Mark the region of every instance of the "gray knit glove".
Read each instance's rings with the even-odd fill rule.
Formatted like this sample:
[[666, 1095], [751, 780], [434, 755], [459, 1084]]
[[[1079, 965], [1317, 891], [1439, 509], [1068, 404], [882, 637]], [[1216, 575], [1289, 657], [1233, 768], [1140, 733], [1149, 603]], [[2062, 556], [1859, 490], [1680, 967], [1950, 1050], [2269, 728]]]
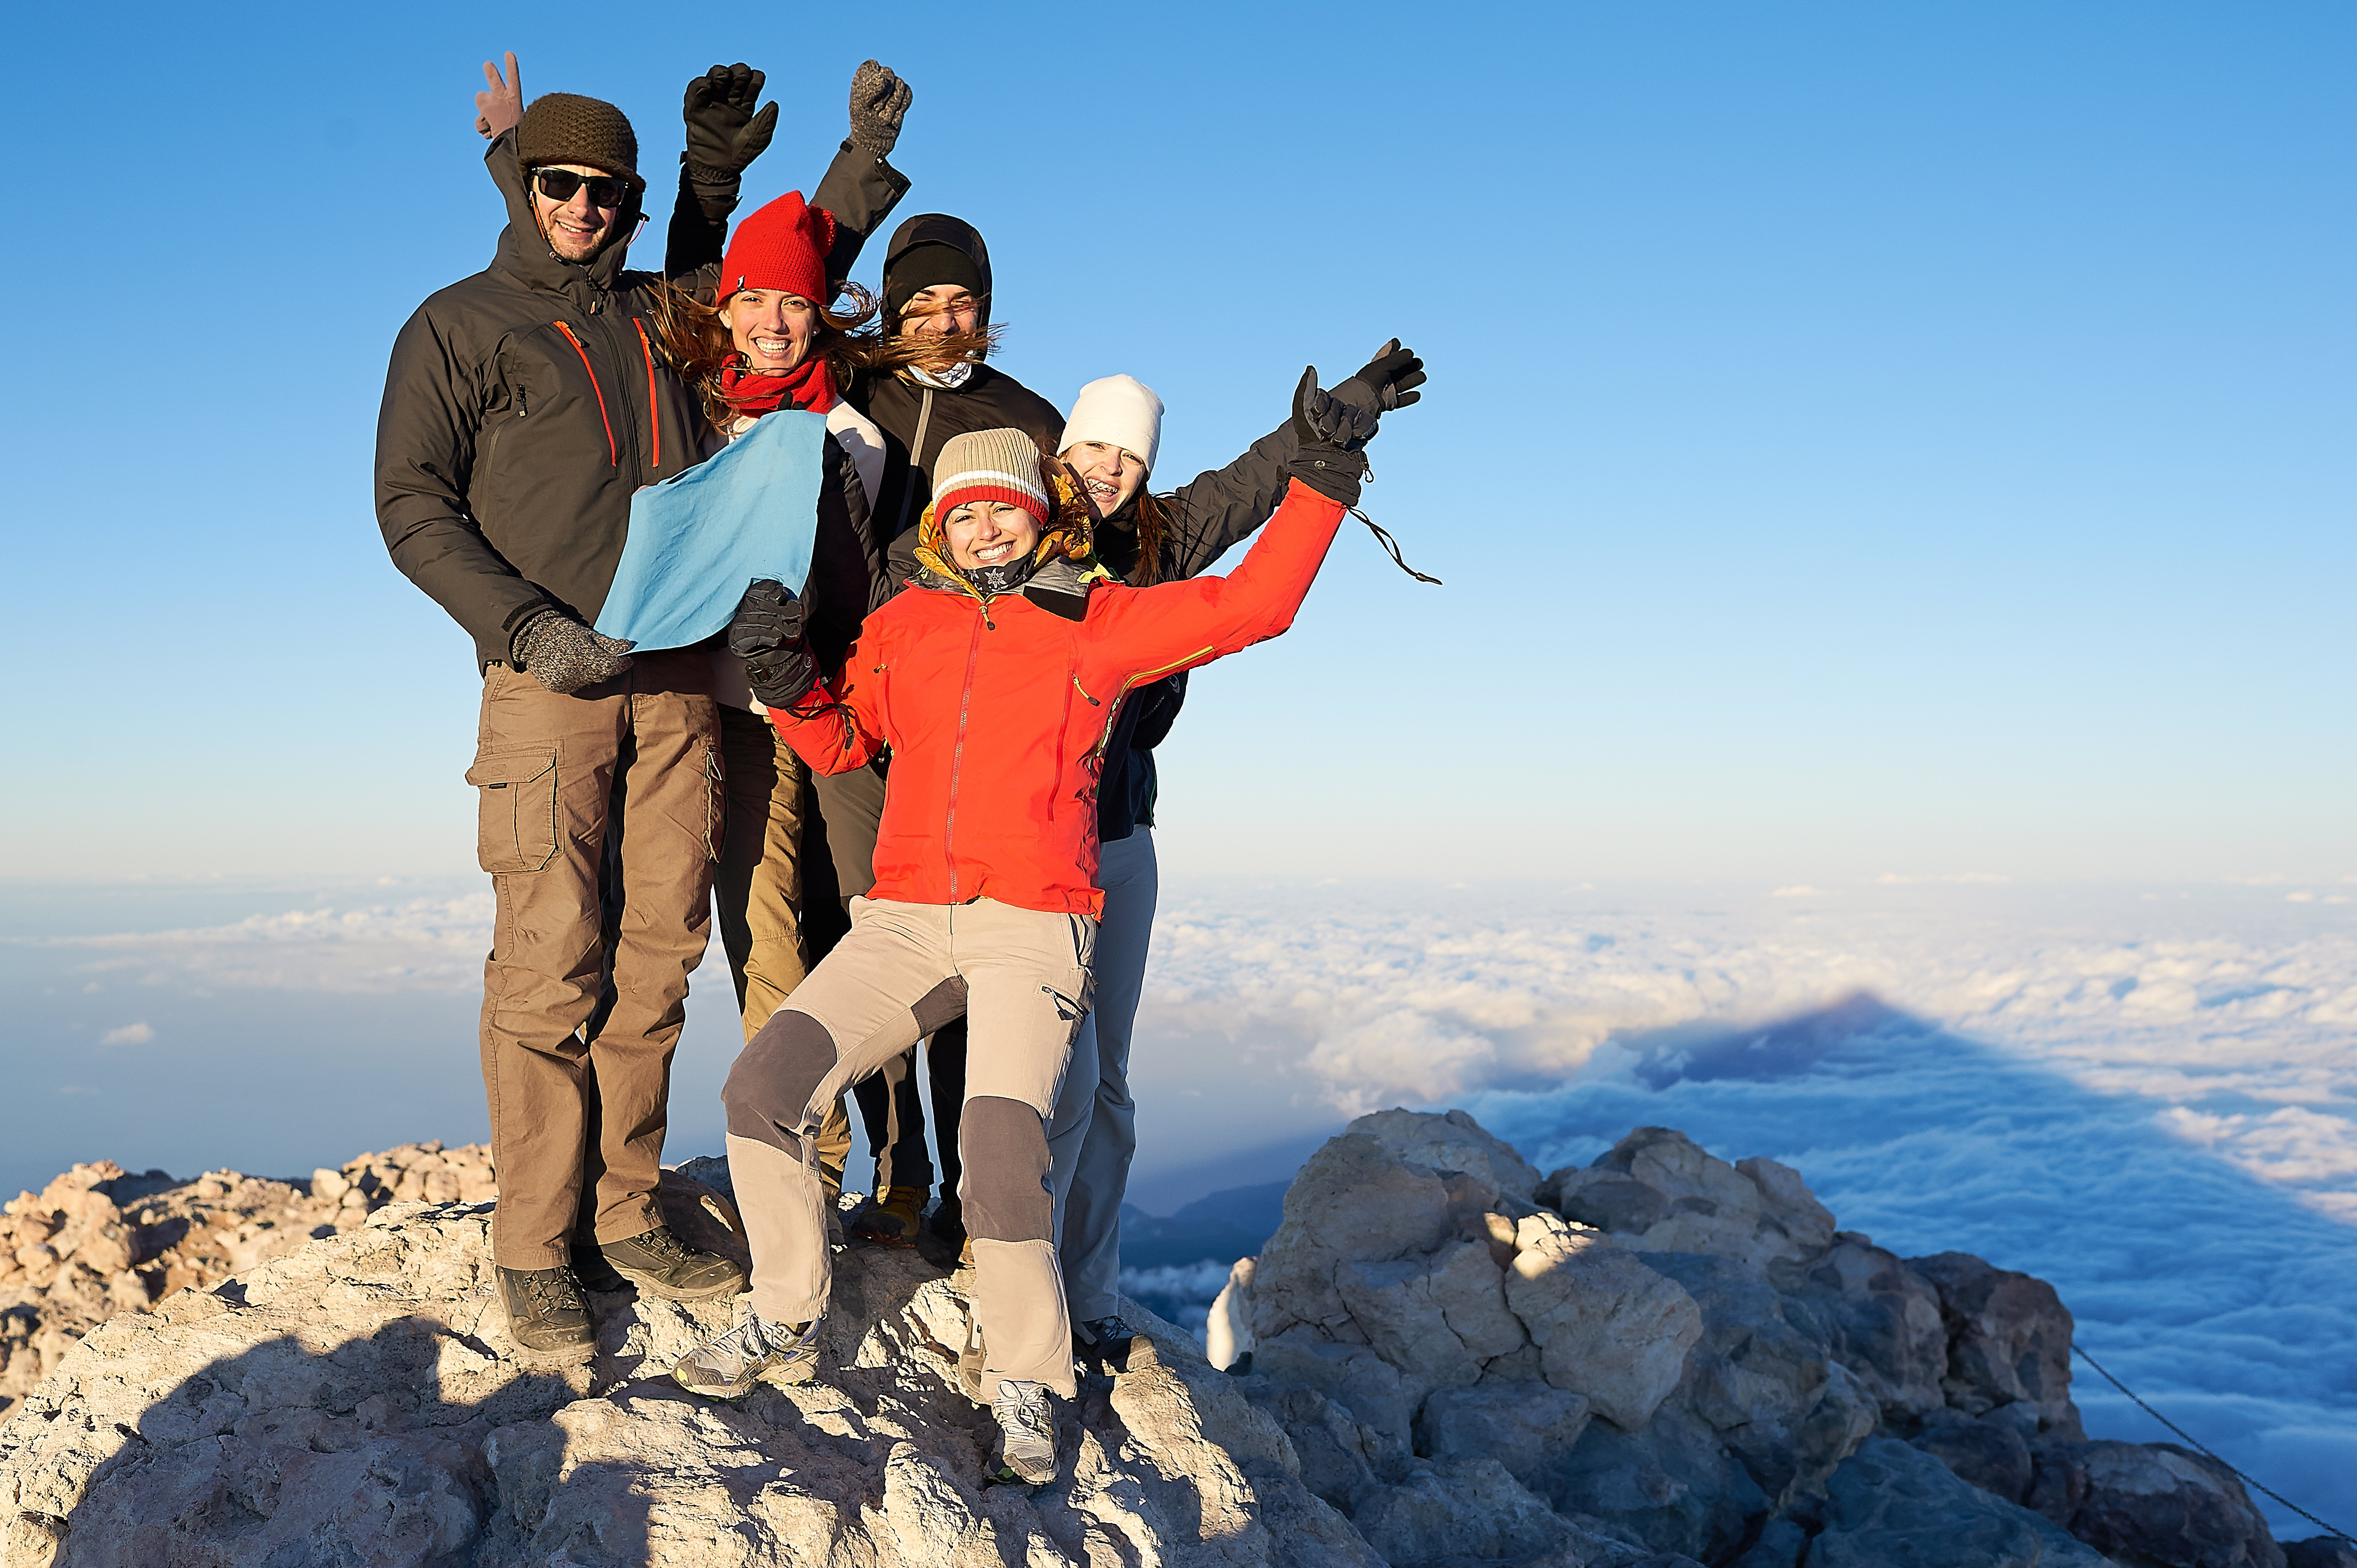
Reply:
[[535, 676], [546, 689], [565, 695], [624, 672], [631, 667], [631, 642], [607, 637], [553, 608], [541, 611], [525, 621], [511, 637], [511, 652], [520, 667]]
[[871, 59], [859, 65], [852, 81], [849, 102], [850, 131], [846, 145], [866, 151], [878, 160], [885, 158], [893, 150], [913, 95], [911, 87], [888, 68]]

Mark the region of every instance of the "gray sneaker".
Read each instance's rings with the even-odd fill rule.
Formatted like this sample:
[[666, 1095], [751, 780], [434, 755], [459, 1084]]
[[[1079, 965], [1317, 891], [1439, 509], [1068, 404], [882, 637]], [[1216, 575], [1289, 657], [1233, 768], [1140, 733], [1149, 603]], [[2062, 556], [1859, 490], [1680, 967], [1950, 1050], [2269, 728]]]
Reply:
[[818, 1359], [821, 1318], [801, 1326], [765, 1325], [748, 1311], [739, 1326], [712, 1338], [676, 1363], [671, 1376], [688, 1391], [707, 1397], [731, 1399], [744, 1396], [769, 1373], [776, 1372], [778, 1380], [791, 1384], [807, 1382], [814, 1376]]
[[1053, 1412], [1047, 1385], [1038, 1381], [1001, 1380], [991, 1406], [1003, 1435], [1001, 1463], [985, 1477], [986, 1484], [1045, 1485], [1054, 1480], [1058, 1467]]

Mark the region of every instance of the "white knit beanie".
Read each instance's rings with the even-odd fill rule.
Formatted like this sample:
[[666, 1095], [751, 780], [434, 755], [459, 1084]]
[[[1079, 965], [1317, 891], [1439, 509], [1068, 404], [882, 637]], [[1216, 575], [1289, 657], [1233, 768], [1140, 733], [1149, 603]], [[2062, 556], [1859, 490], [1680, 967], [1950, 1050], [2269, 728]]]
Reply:
[[1058, 446], [1060, 455], [1080, 442], [1098, 442], [1122, 448], [1142, 458], [1149, 473], [1156, 463], [1164, 403], [1153, 391], [1128, 374], [1117, 374], [1088, 382], [1080, 391]]

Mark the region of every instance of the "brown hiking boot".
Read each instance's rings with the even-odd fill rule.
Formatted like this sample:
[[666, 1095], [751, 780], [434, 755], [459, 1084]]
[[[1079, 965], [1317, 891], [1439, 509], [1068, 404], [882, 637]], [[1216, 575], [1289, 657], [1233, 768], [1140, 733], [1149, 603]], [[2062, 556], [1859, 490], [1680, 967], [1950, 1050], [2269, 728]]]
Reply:
[[508, 1316], [509, 1337], [520, 1362], [537, 1368], [568, 1367], [587, 1362], [595, 1353], [595, 1329], [580, 1286], [568, 1267], [526, 1271], [499, 1267], [496, 1272], [500, 1299]]
[[650, 1294], [674, 1301], [700, 1301], [736, 1294], [743, 1288], [746, 1277], [737, 1262], [722, 1255], [692, 1250], [677, 1240], [666, 1226], [659, 1226], [623, 1240], [600, 1244], [599, 1251], [615, 1271]]
[[880, 1202], [873, 1202], [854, 1219], [848, 1230], [856, 1240], [889, 1246], [910, 1247], [916, 1243], [920, 1222], [920, 1211], [926, 1195], [923, 1188], [892, 1187]]

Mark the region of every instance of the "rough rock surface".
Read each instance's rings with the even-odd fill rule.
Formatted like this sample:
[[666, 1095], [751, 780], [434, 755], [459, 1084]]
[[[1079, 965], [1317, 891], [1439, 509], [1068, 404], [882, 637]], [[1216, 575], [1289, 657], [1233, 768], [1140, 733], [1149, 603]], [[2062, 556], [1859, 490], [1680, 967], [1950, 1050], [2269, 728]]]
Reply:
[[[2096, 1563], [2265, 1568], [2283, 1559], [2232, 1478], [2167, 1448], [2086, 1443], [2070, 1394], [2072, 1317], [2047, 1283], [1960, 1253], [1906, 1260], [1837, 1225], [1792, 1169], [1767, 1159], [1722, 1162], [1670, 1129], [1639, 1128], [1590, 1166], [1556, 1170], [1529, 1190], [1537, 1213], [1501, 1177], [1516, 1169], [1467, 1118], [1393, 1111], [1360, 1120], [1310, 1160], [1287, 1195], [1285, 1222], [1258, 1258], [1238, 1263], [1212, 1316], [1215, 1341], [1294, 1441], [1306, 1480], [1394, 1561], [1511, 1561], [1545, 1551], [1542, 1506], [1573, 1531], [1719, 1564]], [[1435, 1497], [1450, 1489], [1512, 1525], [1508, 1535], [1434, 1535]]]
[[[1125, 1374], [1063, 1409], [1064, 1478], [1036, 1494], [977, 1485], [996, 1426], [953, 1390], [965, 1310], [958, 1287], [909, 1251], [860, 1248], [843, 1254], [821, 1382], [714, 1404], [683, 1394], [660, 1373], [736, 1307], [602, 1296], [597, 1359], [568, 1373], [528, 1372], [502, 1355], [483, 1206], [397, 1203], [358, 1229], [96, 1329], [0, 1430], [1, 1563], [18, 1565], [426, 1563], [875, 1564], [1378, 1564], [1359, 1534], [1302, 1483], [1290, 1442], [1173, 1327], [1150, 1318]], [[671, 1175], [662, 1196], [673, 1228], [706, 1244], [737, 1249], [725, 1194]]]
[[132, 1176], [112, 1162], [79, 1165], [38, 1193], [24, 1192], [0, 1212], [0, 1419], [48, 1374], [62, 1356], [95, 1326], [123, 1312], [141, 1310], [183, 1288], [205, 1288], [322, 1236], [357, 1228], [375, 1210], [393, 1201], [487, 1202], [495, 1193], [488, 1150], [483, 1144], [450, 1149], [431, 1142], [360, 1156], [335, 1171], [317, 1169], [307, 1181], [274, 1181], [222, 1170], [180, 1183], [159, 1170]]
[[[1639, 1129], [1593, 1165], [1544, 1178], [1464, 1112], [1366, 1116], [1305, 1165], [1263, 1254], [1237, 1262], [1210, 1323], [1217, 1372], [1182, 1332], [1150, 1316], [1127, 1369], [1060, 1410], [1064, 1477], [1035, 1495], [977, 1486], [996, 1427], [952, 1390], [966, 1308], [958, 1283], [910, 1252], [855, 1247], [841, 1257], [822, 1382], [714, 1405], [683, 1395], [661, 1373], [737, 1308], [603, 1297], [597, 1358], [572, 1373], [528, 1372], [506, 1358], [486, 1250], [490, 1172], [479, 1151], [415, 1145], [288, 1184], [219, 1173], [185, 1185], [87, 1165], [8, 1207], [5, 1389], [38, 1386], [0, 1430], [0, 1564], [1284, 1564], [1415, 1568], [2357, 1568], [2357, 1553], [2327, 1538], [2280, 1548], [2231, 1472], [2181, 1448], [2086, 1441], [2070, 1395], [2072, 1317], [2049, 1285], [1959, 1253], [1908, 1260], [1843, 1230], [1788, 1166], [1720, 1161], [1670, 1130]], [[742, 1255], [725, 1161], [694, 1160], [664, 1177], [665, 1215], [693, 1242]]]

